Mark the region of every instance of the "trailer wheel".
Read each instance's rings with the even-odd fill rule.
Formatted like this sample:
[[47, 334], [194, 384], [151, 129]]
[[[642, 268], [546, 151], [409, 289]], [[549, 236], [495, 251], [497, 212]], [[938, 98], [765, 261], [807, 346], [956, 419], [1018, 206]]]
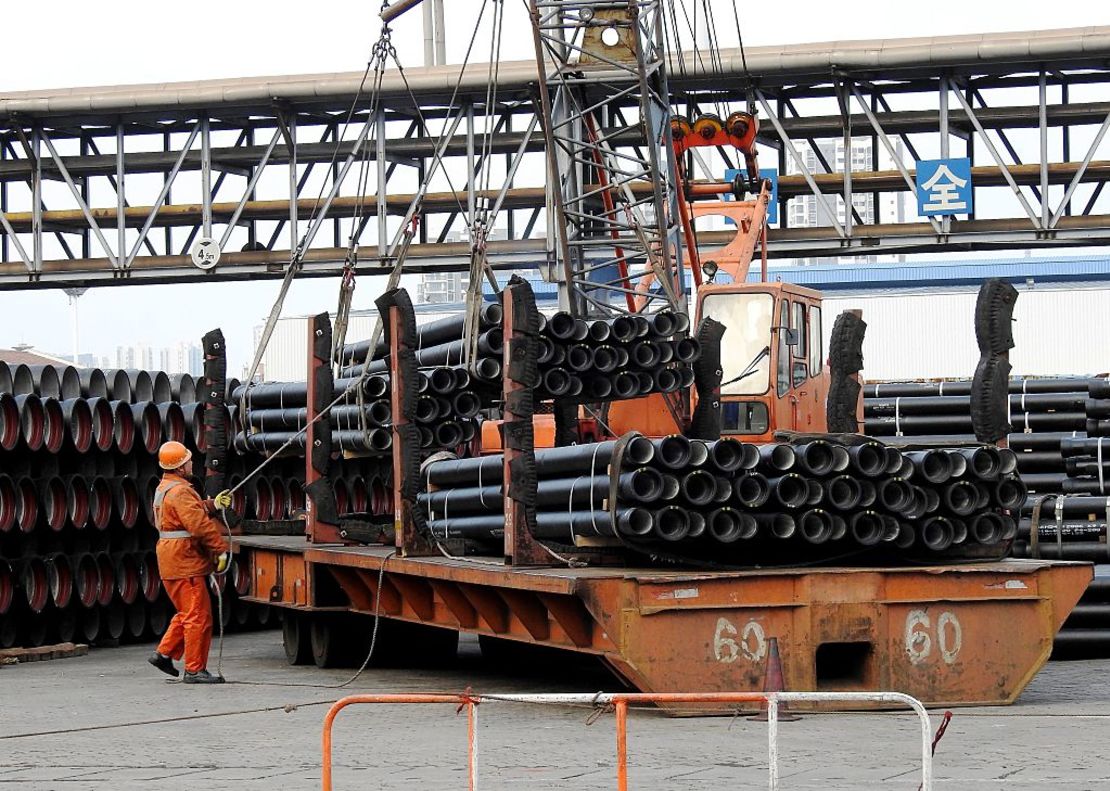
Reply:
[[304, 617], [296, 613], [286, 612], [283, 618], [282, 629], [283, 645], [287, 661], [291, 665], [305, 665], [312, 661], [313, 653]]
[[317, 617], [311, 618], [308, 625], [310, 648], [313, 661], [318, 668], [329, 668], [338, 666], [340, 662], [340, 640], [338, 632], [330, 618]]

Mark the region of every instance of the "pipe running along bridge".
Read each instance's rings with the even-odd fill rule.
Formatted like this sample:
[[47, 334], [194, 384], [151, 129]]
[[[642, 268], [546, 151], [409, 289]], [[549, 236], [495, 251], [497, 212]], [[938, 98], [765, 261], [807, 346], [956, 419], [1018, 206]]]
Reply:
[[[470, 264], [469, 219], [483, 211], [499, 215], [486, 245], [493, 268], [529, 268], [541, 261], [550, 235], [543, 132], [536, 108], [537, 64], [529, 61], [385, 70], [377, 92], [364, 85], [361, 72], [0, 93], [0, 289], [12, 289], [282, 277], [299, 245], [304, 276], [339, 274], [353, 238], [359, 243], [358, 272], [389, 272], [389, 243], [417, 220], [404, 271], [465, 270]], [[1110, 113], [1110, 26], [1062, 30], [747, 48], [745, 72], [740, 50], [720, 50], [718, 58], [671, 51], [668, 76], [672, 105], [689, 117], [753, 103], [760, 121], [761, 164], [778, 170], [778, 225], [769, 231], [769, 255], [791, 257], [1103, 245], [1110, 241], [1110, 154], [1103, 144]], [[913, 189], [915, 160], [970, 156], [977, 211], [964, 219], [918, 217]], [[626, 108], [609, 101], [599, 131], [618, 157], [644, 144], [637, 100], [630, 95]], [[720, 182], [737, 153], [704, 148], [695, 156], [693, 178]], [[201, 270], [189, 255], [203, 238], [222, 250], [216, 266]], [[716, 247], [732, 236], [729, 231], [699, 231], [699, 246]], [[651, 190], [649, 183], [632, 180], [632, 192]]]

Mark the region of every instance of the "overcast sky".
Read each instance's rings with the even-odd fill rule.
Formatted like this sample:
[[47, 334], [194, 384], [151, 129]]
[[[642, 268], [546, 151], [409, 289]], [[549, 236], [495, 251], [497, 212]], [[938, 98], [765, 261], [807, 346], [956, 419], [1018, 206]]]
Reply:
[[[270, 4], [196, 0], [184, 5], [118, 0], [98, 3], [54, 0], [47, 4], [4, 3], [0, 67], [0, 92], [49, 88], [249, 76], [361, 70], [379, 30], [378, 3], [319, 0], [311, 4]], [[1044, 3], [985, 0], [959, 4], [913, 5], [860, 1], [833, 7], [825, 0], [794, 0], [783, 4], [741, 4], [741, 20], [747, 46], [845, 39], [901, 37], [1096, 25], [1108, 21], [1097, 2], [1056, 3], [1046, 15]], [[90, 291], [81, 301], [81, 351], [112, 355], [117, 345], [143, 341], [156, 347], [198, 337], [212, 327], [223, 326], [234, 363], [239, 364], [250, 354], [251, 330], [268, 313], [278, 287], [277, 282], [250, 284], [189, 285], [106, 288]], [[68, 354], [72, 346], [68, 300], [60, 291], [0, 292], [0, 347], [26, 341], [41, 349]], [[337, 285], [331, 279], [296, 283], [286, 304], [287, 315], [334, 309]], [[460, 62], [480, 0], [446, 0], [449, 61]], [[503, 59], [530, 57], [532, 50], [520, 0], [507, 0]], [[404, 65], [419, 66], [423, 58], [418, 10], [401, 19], [393, 36]], [[730, 2], [715, 0], [723, 46], [736, 41]], [[355, 307], [369, 307], [378, 287], [364, 280]]]

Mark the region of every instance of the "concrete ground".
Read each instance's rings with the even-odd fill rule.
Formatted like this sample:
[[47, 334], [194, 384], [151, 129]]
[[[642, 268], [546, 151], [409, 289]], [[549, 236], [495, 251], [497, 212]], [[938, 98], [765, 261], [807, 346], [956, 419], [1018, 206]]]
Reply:
[[[499, 674], [484, 666], [474, 643], [463, 644], [457, 666], [439, 670], [369, 670], [347, 689], [237, 684], [193, 688], [169, 682], [145, 663], [149, 645], [94, 650], [86, 657], [0, 668], [0, 786], [33, 789], [234, 789], [241, 791], [320, 788], [320, 727], [328, 704], [348, 692], [458, 691], [469, 685], [481, 692], [595, 691], [616, 686], [602, 674], [575, 667], [555, 675]], [[1110, 789], [1110, 660], [1052, 663], [1036, 678], [1015, 707], [958, 709], [936, 754], [936, 788], [981, 791], [988, 789]], [[481, 789], [614, 789], [613, 718], [605, 714], [592, 723], [583, 709], [493, 704], [480, 707]], [[349, 709], [337, 720], [335, 755], [337, 789], [465, 789], [465, 719], [446, 706], [362, 707]], [[811, 715], [781, 726], [781, 789], [916, 789], [918, 782], [918, 730], [913, 716], [890, 714]], [[766, 725], [741, 718], [674, 719], [643, 711], [630, 720], [630, 789], [766, 788]], [[223, 671], [233, 681], [333, 685], [351, 676], [351, 671], [286, 666], [278, 631], [228, 636]]]

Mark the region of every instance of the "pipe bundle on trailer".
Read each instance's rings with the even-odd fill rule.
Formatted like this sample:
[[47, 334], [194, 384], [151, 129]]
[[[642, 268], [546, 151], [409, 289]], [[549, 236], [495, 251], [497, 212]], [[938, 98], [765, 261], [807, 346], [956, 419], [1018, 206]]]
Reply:
[[666, 311], [656, 313], [624, 315], [601, 319], [582, 319], [565, 312], [557, 312], [545, 321], [541, 334], [538, 360], [541, 382], [538, 392], [541, 398], [557, 398], [578, 401], [604, 401], [630, 399], [654, 393], [669, 393], [693, 385], [694, 375], [692, 365], [702, 353], [698, 341], [689, 335], [690, 325], [687, 315]]
[[[631, 435], [616, 441], [539, 450], [534, 453], [537, 481], [535, 538], [565, 546], [600, 540], [650, 554], [742, 566], [869, 557], [886, 561], [898, 558], [1000, 555], [1006, 551], [1017, 530], [1015, 517], [1027, 493], [1015, 475], [1013, 453], [989, 448], [903, 452], [874, 441], [849, 447], [824, 440], [752, 446], [727, 438], [711, 442], [674, 436], [653, 440]], [[502, 456], [427, 463], [422, 478], [426, 488], [416, 499], [436, 539], [469, 541], [475, 550], [498, 554], [504, 528]]]
[[0, 647], [75, 640], [103, 644], [120, 640], [152, 639], [162, 633], [172, 609], [162, 589], [153, 550], [157, 539], [151, 505], [160, 474], [156, 461], [157, 448], [168, 439], [183, 441], [193, 452], [195, 474], [203, 474], [206, 457], [204, 417], [196, 402], [199, 383], [190, 376], [133, 370], [76, 369], [68, 366], [11, 366], [0, 362]]
[[[461, 313], [416, 326], [416, 363], [422, 367], [458, 367], [462, 365], [465, 353], [464, 334], [465, 314]], [[482, 382], [499, 384], [504, 339], [501, 328], [503, 313], [501, 304], [487, 303], [482, 306], [479, 313], [479, 333], [477, 341], [477, 356], [470, 368], [470, 373]], [[369, 340], [345, 345], [340, 356], [340, 378], [358, 377], [368, 369], [370, 373], [387, 373], [389, 369], [388, 350], [383, 339], [371, 350]]]
[[[488, 401], [488, 390], [467, 370], [460, 366], [440, 366], [419, 370], [416, 391], [415, 415], [421, 437], [421, 447], [428, 449], [453, 449], [474, 439], [477, 432], [477, 415]], [[238, 452], [274, 452], [289, 443], [292, 450], [303, 454], [306, 434], [300, 433], [307, 423], [307, 384], [300, 382], [240, 386], [231, 395], [238, 407], [234, 447]], [[332, 398], [345, 397], [328, 412], [333, 442], [341, 451], [371, 455], [385, 455], [391, 452], [393, 423], [388, 372], [335, 380]]]

